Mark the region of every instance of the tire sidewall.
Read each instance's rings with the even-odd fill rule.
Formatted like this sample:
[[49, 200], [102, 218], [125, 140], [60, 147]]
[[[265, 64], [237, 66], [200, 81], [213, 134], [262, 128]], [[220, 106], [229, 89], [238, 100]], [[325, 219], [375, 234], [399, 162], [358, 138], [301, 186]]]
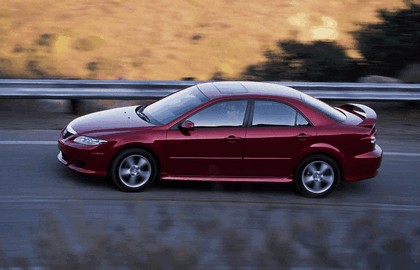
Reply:
[[[338, 185], [340, 177], [341, 177], [340, 170], [337, 163], [331, 158], [327, 156], [323, 155], [313, 155], [306, 158], [301, 162], [297, 168], [295, 177], [294, 178], [296, 187], [301, 194], [306, 197], [313, 198], [321, 198], [326, 196], [332, 192]], [[328, 163], [332, 168], [334, 172], [334, 181], [331, 187], [327, 190], [321, 193], [314, 193], [310, 191], [304, 186], [302, 176], [303, 171], [307, 165], [315, 161], [322, 161]]]
[[[154, 181], [156, 179], [158, 167], [155, 158], [148, 152], [142, 149], [138, 148], [132, 148], [123, 151], [118, 154], [114, 159], [112, 163], [111, 162], [110, 173], [111, 179], [116, 186], [120, 189], [124, 191], [132, 192], [141, 191], [145, 189], [151, 185]], [[125, 185], [119, 176], [119, 169], [121, 162], [125, 160], [129, 155], [140, 155], [147, 159], [150, 163], [151, 167], [151, 175], [147, 181], [147, 182], [140, 186], [135, 188]]]

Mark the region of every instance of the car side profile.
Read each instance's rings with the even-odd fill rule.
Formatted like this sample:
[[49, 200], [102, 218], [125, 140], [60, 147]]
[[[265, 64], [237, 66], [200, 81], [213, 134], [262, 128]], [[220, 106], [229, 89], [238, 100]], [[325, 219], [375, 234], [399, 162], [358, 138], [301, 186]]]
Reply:
[[376, 113], [369, 107], [359, 104], [347, 104], [334, 108], [317, 99], [291, 88], [275, 84], [254, 82], [210, 82], [196, 85], [177, 92], [147, 106], [131, 106], [107, 110], [86, 115], [74, 120], [62, 130], [58, 143], [60, 150], [58, 157], [61, 162], [73, 170], [83, 173], [110, 177], [118, 188], [125, 191], [141, 191], [148, 187], [158, 178], [164, 181], [179, 180], [294, 183], [302, 195], [315, 198], [326, 196], [336, 188], [340, 181], [350, 182], [375, 177], [381, 164], [382, 150], [376, 143]]

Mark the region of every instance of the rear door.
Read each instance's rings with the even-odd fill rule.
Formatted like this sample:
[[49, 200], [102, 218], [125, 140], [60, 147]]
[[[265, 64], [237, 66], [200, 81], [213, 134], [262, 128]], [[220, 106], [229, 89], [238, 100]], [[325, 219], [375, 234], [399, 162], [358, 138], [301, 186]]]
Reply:
[[169, 130], [167, 134], [167, 150], [168, 174], [172, 176], [239, 176], [242, 172], [242, 158], [244, 147], [244, 141], [246, 130], [244, 123], [248, 101], [246, 100], [231, 100], [227, 101], [221, 101], [211, 105], [203, 109], [186, 119], [194, 123], [194, 130], [190, 131], [184, 131], [176, 126]]
[[287, 103], [271, 100], [254, 100], [253, 107], [246, 136], [244, 148], [244, 174], [248, 176], [263, 177], [287, 177], [292, 174], [296, 161], [297, 157], [302, 150], [310, 145], [315, 138], [316, 134], [316, 130], [301, 113]]

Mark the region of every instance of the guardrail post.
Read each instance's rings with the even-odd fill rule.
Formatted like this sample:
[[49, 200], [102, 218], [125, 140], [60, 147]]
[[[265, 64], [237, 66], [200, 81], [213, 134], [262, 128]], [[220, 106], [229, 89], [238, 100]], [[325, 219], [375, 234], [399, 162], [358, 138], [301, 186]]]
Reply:
[[71, 114], [77, 115], [79, 113], [80, 109], [80, 101], [76, 99], [71, 99], [70, 102], [71, 110]]

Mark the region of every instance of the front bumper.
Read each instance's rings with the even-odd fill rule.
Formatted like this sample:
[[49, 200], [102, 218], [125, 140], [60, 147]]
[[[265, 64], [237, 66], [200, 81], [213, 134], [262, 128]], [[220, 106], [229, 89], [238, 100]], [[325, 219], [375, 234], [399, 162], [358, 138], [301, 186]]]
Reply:
[[383, 152], [380, 146], [376, 144], [374, 150], [370, 152], [365, 153], [355, 156], [351, 158], [347, 161], [347, 165], [344, 169], [344, 181], [350, 182], [353, 181], [357, 181], [365, 179], [373, 178], [378, 174], [379, 168], [381, 164]]
[[81, 173], [102, 176], [106, 176], [110, 160], [103, 146], [86, 146], [75, 143], [70, 140], [60, 139], [58, 142], [58, 146], [60, 151], [58, 154], [58, 160], [65, 165], [72, 169]]

